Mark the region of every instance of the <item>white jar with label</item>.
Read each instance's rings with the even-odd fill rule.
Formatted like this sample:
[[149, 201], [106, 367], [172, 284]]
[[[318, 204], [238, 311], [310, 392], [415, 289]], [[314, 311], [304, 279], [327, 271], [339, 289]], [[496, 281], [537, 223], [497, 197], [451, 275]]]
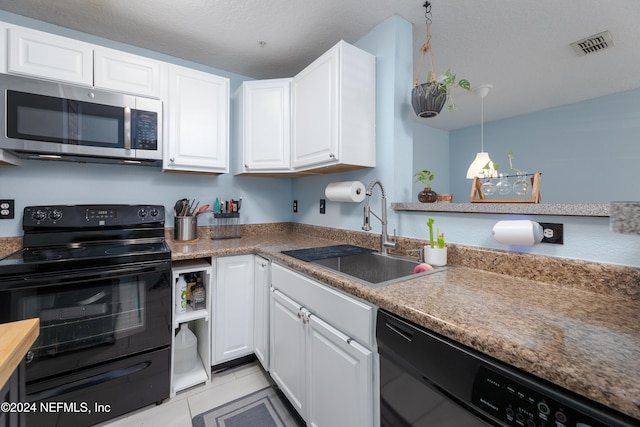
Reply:
[[186, 286], [186, 282], [183, 276], [184, 275], [180, 275], [176, 283], [175, 288], [175, 310], [176, 314], [186, 313], [187, 309]]

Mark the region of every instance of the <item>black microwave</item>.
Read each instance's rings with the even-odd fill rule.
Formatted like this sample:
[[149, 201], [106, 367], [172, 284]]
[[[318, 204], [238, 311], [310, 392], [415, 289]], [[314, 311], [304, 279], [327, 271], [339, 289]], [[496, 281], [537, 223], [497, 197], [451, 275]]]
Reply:
[[3, 98], [1, 115], [5, 121], [4, 132], [0, 141], [0, 148], [13, 152], [21, 157], [41, 159], [54, 159], [86, 161], [158, 164], [162, 162], [162, 101], [120, 93], [8, 75], [0, 75], [0, 87]]

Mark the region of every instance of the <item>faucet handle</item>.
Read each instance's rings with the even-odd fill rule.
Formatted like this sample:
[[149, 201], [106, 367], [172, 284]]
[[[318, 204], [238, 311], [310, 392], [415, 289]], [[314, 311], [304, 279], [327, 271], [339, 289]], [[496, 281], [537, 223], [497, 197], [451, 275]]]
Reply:
[[424, 256], [424, 251], [423, 247], [421, 247], [417, 249], [406, 249], [405, 251], [408, 253], [417, 252], [419, 253], [418, 262], [423, 262], [425, 261]]

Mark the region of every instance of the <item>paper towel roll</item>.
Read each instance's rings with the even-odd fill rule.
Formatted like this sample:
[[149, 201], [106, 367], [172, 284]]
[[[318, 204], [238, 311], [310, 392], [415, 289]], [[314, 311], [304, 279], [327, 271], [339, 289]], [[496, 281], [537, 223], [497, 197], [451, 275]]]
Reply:
[[507, 220], [497, 222], [492, 229], [492, 233], [496, 241], [505, 244], [509, 244], [532, 245], [541, 242], [543, 235], [543, 229], [541, 225], [536, 222], [528, 220]]
[[325, 195], [329, 200], [339, 202], [360, 202], [364, 200], [366, 191], [363, 183], [358, 181], [347, 181], [343, 182], [335, 182], [328, 184], [325, 190]]

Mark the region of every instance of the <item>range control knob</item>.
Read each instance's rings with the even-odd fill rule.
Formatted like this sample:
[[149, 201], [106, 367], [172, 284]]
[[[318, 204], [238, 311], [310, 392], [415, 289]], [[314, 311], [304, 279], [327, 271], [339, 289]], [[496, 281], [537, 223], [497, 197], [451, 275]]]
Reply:
[[41, 209], [37, 210], [32, 214], [32, 218], [36, 221], [40, 221], [44, 220], [47, 216], [46, 211], [40, 210]]
[[156, 208], [152, 208], [149, 213], [152, 217], [156, 217], [159, 215], [159, 211]]
[[148, 212], [147, 211], [145, 208], [141, 208], [140, 210], [139, 208], [138, 215], [139, 217], [144, 218], [146, 217]]
[[58, 220], [62, 217], [62, 213], [60, 210], [56, 209], [50, 211], [48, 216], [49, 216], [50, 219], [56, 221], [54, 220]]

